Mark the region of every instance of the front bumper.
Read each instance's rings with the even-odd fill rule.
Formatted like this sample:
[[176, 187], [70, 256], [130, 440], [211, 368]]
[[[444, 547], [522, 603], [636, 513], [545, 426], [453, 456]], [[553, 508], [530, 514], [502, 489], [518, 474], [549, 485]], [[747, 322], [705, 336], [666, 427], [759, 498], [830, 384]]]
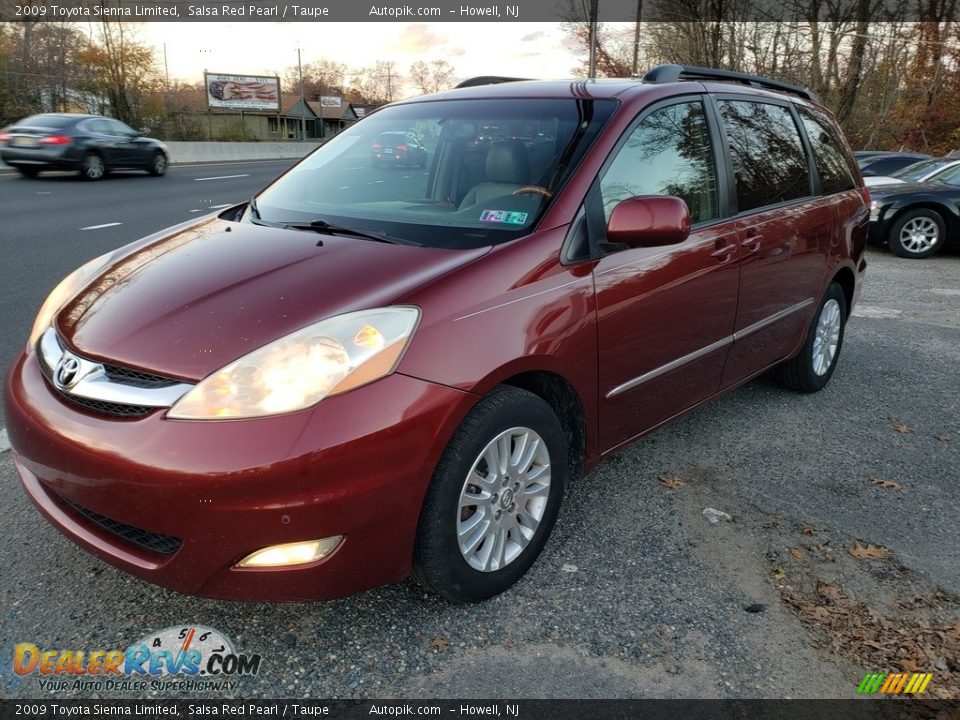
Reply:
[[[6, 423], [22, 483], [29, 497], [54, 526], [78, 545], [137, 577], [187, 594], [230, 599], [284, 601], [330, 599], [396, 581], [408, 575], [422, 498], [447, 439], [477, 398], [471, 394], [397, 374], [324, 402], [304, 412], [254, 420], [189, 422], [166, 420], [162, 409], [136, 419], [99, 417], [64, 403], [47, 385], [34, 356], [21, 355], [11, 368], [5, 384]], [[237, 569], [236, 563], [251, 552], [270, 545], [343, 535], [345, 539], [331, 555], [309, 565], [275, 569]], [[123, 527], [170, 539], [173, 552], [148, 549]]]
[[879, 217], [880, 218], [870, 220], [868, 232], [868, 241], [874, 245], [881, 245], [886, 243], [889, 235], [890, 228], [892, 223], [890, 218]]

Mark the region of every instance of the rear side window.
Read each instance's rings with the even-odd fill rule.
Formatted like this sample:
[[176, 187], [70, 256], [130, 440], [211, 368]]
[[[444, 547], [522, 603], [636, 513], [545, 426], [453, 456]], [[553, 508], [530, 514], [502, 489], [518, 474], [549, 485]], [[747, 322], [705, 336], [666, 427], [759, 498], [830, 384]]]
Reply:
[[84, 128], [91, 133], [102, 134], [110, 134], [110, 126], [107, 120], [102, 118], [95, 119], [84, 122]]
[[16, 123], [15, 126], [53, 128], [65, 128], [72, 124], [76, 119], [75, 117], [40, 114], [28, 117]]
[[718, 216], [716, 172], [711, 143], [703, 106], [699, 100], [671, 105], [655, 111], [645, 118], [632, 132], [599, 183], [607, 221], [613, 209], [621, 200], [640, 195], [666, 195], [679, 197], [687, 203], [693, 223], [708, 221]]
[[742, 212], [799, 198], [810, 196], [810, 179], [807, 161], [798, 129], [789, 110], [782, 106], [759, 102], [720, 100], [718, 104], [725, 125], [736, 184], [737, 210]]
[[855, 176], [851, 168], [842, 138], [834, 124], [825, 116], [804, 107], [797, 108], [811, 145], [823, 195], [853, 189], [856, 185]]

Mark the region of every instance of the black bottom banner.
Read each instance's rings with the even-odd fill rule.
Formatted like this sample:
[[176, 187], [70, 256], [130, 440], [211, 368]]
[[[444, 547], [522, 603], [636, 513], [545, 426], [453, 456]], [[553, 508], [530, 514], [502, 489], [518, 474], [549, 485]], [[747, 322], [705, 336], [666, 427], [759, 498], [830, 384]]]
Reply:
[[255, 700], [0, 700], [0, 718], [60, 719], [89, 717], [192, 718], [218, 717], [297, 719], [333, 718], [348, 720], [364, 718], [522, 718], [526, 720], [832, 720], [960, 720], [960, 701], [929, 701], [886, 698], [881, 700], [483, 700], [295, 700], [289, 699]]

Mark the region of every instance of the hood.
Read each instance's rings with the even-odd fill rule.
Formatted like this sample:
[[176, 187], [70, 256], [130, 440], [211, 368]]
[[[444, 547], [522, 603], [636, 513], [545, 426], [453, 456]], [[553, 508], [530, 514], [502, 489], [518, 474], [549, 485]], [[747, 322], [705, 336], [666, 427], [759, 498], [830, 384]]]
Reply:
[[81, 354], [91, 358], [195, 381], [253, 350], [319, 320], [350, 311], [388, 305], [409, 292], [485, 254], [489, 249], [450, 250], [394, 245], [350, 237], [342, 237], [211, 219], [178, 231], [152, 243], [136, 247], [102, 273], [58, 313], [57, 326], [61, 336]]

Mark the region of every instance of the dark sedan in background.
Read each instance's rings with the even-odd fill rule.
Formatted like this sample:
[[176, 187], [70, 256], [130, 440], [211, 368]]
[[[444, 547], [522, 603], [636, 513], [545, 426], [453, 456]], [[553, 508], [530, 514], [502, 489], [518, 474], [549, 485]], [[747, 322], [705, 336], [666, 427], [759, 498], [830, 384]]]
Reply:
[[43, 170], [76, 170], [84, 179], [97, 180], [114, 169], [135, 169], [144, 170], [155, 176], [165, 175], [168, 164], [168, 154], [166, 146], [158, 140], [146, 137], [116, 119], [95, 115], [64, 113], [52, 113], [31, 116], [0, 130], [0, 159], [27, 177], [35, 177]]
[[427, 166], [428, 153], [414, 133], [408, 132], [391, 131], [382, 133], [378, 136], [372, 146], [372, 163], [373, 167], [403, 165], [410, 168]]
[[878, 176], [887, 176], [896, 171], [923, 160], [927, 160], [932, 157], [926, 154], [913, 152], [877, 152], [871, 155], [869, 151], [861, 151], [859, 156], [855, 156], [863, 177]]
[[940, 172], [934, 180], [921, 183], [903, 183], [870, 187], [871, 207], [870, 240], [877, 244], [886, 243], [892, 251], [899, 256], [909, 258], [924, 258], [939, 252], [944, 244], [960, 244], [960, 166]]

